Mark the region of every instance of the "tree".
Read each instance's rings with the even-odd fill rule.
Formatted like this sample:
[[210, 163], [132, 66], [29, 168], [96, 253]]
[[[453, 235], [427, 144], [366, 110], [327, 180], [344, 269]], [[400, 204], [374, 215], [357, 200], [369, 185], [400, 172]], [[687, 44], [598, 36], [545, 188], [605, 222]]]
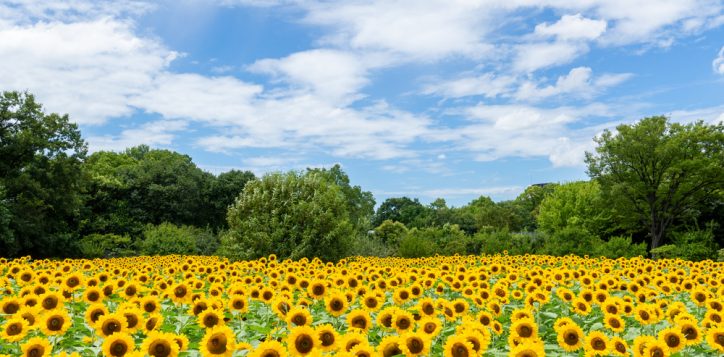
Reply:
[[5, 255], [19, 255], [32, 254], [36, 257], [67, 256], [75, 253], [74, 246], [83, 199], [82, 191], [84, 184], [81, 167], [87, 152], [87, 147], [76, 124], [70, 123], [68, 115], [46, 114], [30, 93], [4, 92], [0, 98], [0, 182], [6, 191], [6, 208], [12, 217], [9, 226], [13, 234], [11, 239], [0, 241], [0, 250]]
[[671, 226], [701, 204], [722, 191], [724, 182], [724, 124], [708, 125], [700, 121], [688, 124], [670, 123], [666, 117], [657, 116], [643, 119], [631, 125], [618, 125], [616, 135], [607, 129], [596, 139], [597, 146], [594, 153], [587, 152], [585, 159], [590, 177], [599, 182], [607, 197], [623, 217], [631, 217], [648, 228], [651, 248], [659, 247]]
[[215, 229], [226, 228], [226, 214], [229, 208], [242, 191], [248, 182], [256, 179], [255, 175], [249, 171], [232, 170], [220, 174], [212, 179], [208, 188], [204, 195], [203, 200], [210, 205], [210, 215], [207, 219], [208, 224]]
[[14, 236], [12, 231], [10, 227], [10, 224], [12, 217], [5, 194], [5, 190], [4, 187], [0, 186], [0, 247], [4, 247], [12, 245], [14, 242]]
[[379, 226], [374, 229], [375, 237], [379, 239], [383, 243], [387, 245], [393, 246], [397, 246], [400, 242], [403, 237], [409, 232], [405, 225], [399, 222], [394, 222], [390, 220], [386, 220]]
[[375, 200], [371, 192], [362, 190], [360, 186], [351, 186], [349, 177], [342, 169], [339, 164], [335, 164], [333, 167], [328, 169], [322, 168], [307, 169], [307, 174], [320, 175], [340, 188], [344, 196], [347, 203], [347, 207], [350, 217], [350, 222], [355, 226], [355, 230], [359, 233], [366, 233], [370, 228], [372, 216], [374, 215]]
[[313, 173], [304, 174], [293, 172], [267, 174], [259, 180], [249, 182], [229, 210], [227, 217], [229, 225], [229, 230], [222, 239], [221, 253], [232, 258], [254, 259], [275, 253], [281, 259], [290, 258], [294, 259], [318, 257], [325, 260], [337, 260], [345, 257], [349, 249], [355, 226], [350, 221], [347, 200], [340, 187], [330, 181], [322, 175]]
[[408, 228], [430, 226], [430, 209], [421, 204], [418, 199], [411, 199], [407, 197], [389, 198], [381, 204], [376, 213], [374, 220], [374, 225], [378, 226], [386, 220], [389, 220], [403, 223]]
[[605, 236], [617, 229], [613, 216], [613, 212], [607, 207], [599, 185], [596, 181], [577, 181], [556, 186], [552, 193], [543, 199], [538, 208], [537, 222], [540, 229], [547, 233], [552, 234], [568, 227], [574, 227], [585, 230], [599, 237]]
[[536, 218], [537, 218], [539, 206], [543, 199], [552, 193], [558, 185], [554, 183], [548, 183], [544, 184], [538, 184], [529, 186], [514, 200], [515, 204], [520, 211], [522, 216], [522, 229], [529, 231], [533, 231], [538, 228]]

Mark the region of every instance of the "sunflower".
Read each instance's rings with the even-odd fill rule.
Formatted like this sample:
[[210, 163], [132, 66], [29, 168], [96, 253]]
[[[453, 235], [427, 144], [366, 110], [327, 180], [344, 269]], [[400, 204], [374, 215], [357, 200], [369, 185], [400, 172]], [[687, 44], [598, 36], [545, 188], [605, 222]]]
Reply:
[[156, 330], [160, 328], [163, 322], [163, 317], [162, 315], [158, 313], [154, 313], [149, 316], [145, 321], [143, 325], [144, 329], [146, 333]]
[[327, 289], [326, 283], [322, 280], [316, 280], [312, 282], [311, 282], [308, 287], [307, 289], [308, 295], [312, 298], [316, 299], [320, 299], [326, 295]]
[[30, 329], [29, 323], [21, 316], [16, 315], [12, 317], [5, 321], [0, 332], [0, 338], [9, 342], [16, 342], [22, 340], [27, 334]]
[[30, 329], [34, 329], [39, 326], [35, 323], [39, 321], [39, 316], [40, 308], [37, 306], [31, 307], [25, 306], [20, 309], [14, 316], [22, 317], [25, 321], [26, 320]]
[[249, 354], [250, 357], [289, 357], [286, 349], [279, 341], [273, 340], [267, 340], [261, 343], [257, 347], [254, 351]]
[[678, 320], [678, 327], [684, 336], [687, 341], [686, 345], [696, 345], [702, 342], [702, 336], [700, 331], [695, 322], [683, 320]]
[[620, 337], [616, 336], [609, 341], [610, 349], [610, 353], [619, 356], [629, 356], [629, 347], [625, 340]]
[[402, 354], [403, 352], [401, 348], [401, 341], [399, 336], [392, 335], [384, 337], [377, 347], [377, 352], [380, 357], [390, 357]]
[[301, 307], [293, 307], [287, 314], [286, 321], [290, 327], [295, 326], [307, 326], [311, 325], [312, 321], [312, 316], [308, 309]]
[[588, 315], [591, 311], [591, 308], [589, 303], [583, 298], [577, 298], [572, 301], [573, 312], [577, 314], [578, 315], [584, 316]]
[[70, 328], [72, 321], [65, 309], [54, 309], [44, 313], [41, 317], [40, 327], [43, 332], [46, 336], [57, 335], [63, 335]]
[[124, 332], [127, 328], [127, 322], [124, 315], [117, 312], [115, 313], [101, 316], [96, 323], [96, 332], [103, 337], [107, 337], [115, 333]]
[[510, 330], [511, 330], [510, 335], [512, 337], [526, 339], [531, 339], [537, 337], [538, 327], [534, 320], [530, 318], [522, 318], [512, 323]]
[[145, 355], [156, 357], [177, 357], [179, 352], [179, 345], [175, 342], [172, 334], [158, 332], [156, 331], [151, 331], [145, 338], [141, 347], [141, 352]]
[[51, 355], [52, 347], [50, 343], [47, 339], [40, 337], [32, 337], [25, 343], [21, 345], [21, 349], [24, 357], [42, 357]]
[[431, 343], [431, 342], [428, 336], [423, 333], [409, 332], [404, 334], [400, 337], [400, 341], [399, 346], [403, 353], [408, 357], [416, 357], [422, 355], [428, 355]]
[[413, 326], [414, 319], [413, 315], [409, 312], [405, 310], [401, 310], [397, 309], [392, 318], [392, 327], [399, 333], [397, 334], [402, 334], [412, 329], [414, 325]]
[[461, 335], [464, 336], [467, 341], [471, 343], [476, 354], [477, 355], [482, 355], [487, 349], [490, 342], [490, 335], [487, 329], [484, 327], [477, 328], [472, 325], [463, 325], [465, 328]]
[[600, 331], [591, 331], [586, 338], [585, 345], [586, 354], [590, 354], [592, 355], [596, 354], [601, 355], [606, 355], [609, 350], [608, 343], [609, 345], [608, 337]]
[[50, 291], [40, 296], [40, 304], [41, 308], [47, 311], [55, 309], [63, 306], [64, 300], [65, 300], [63, 295], [57, 292], [52, 292]]
[[144, 324], [143, 318], [143, 314], [139, 308], [134, 306], [132, 307], [125, 307], [119, 311], [125, 318], [127, 323], [128, 332], [131, 333], [141, 328]]
[[225, 324], [223, 311], [219, 310], [211, 309], [206, 309], [198, 315], [197, 320], [198, 324], [206, 329]]
[[584, 334], [581, 328], [577, 324], [573, 323], [569, 323], [562, 326], [557, 329], [557, 341], [560, 346], [566, 351], [571, 352], [575, 351], [583, 347]]
[[706, 341], [710, 347], [719, 352], [724, 354], [724, 326], [718, 326], [708, 330], [706, 336]]
[[64, 289], [67, 289], [71, 291], [75, 291], [83, 286], [83, 275], [79, 273], [73, 273], [69, 275], [63, 280], [63, 285]]
[[370, 328], [372, 326], [372, 322], [368, 312], [362, 309], [354, 309], [347, 314], [346, 319], [349, 330], [354, 330], [367, 332]]
[[671, 353], [675, 353], [683, 349], [686, 345], [686, 339], [684, 335], [680, 329], [674, 328], [668, 328], [659, 332], [658, 336], [658, 340], [666, 344]]
[[83, 299], [86, 303], [90, 304], [97, 303], [103, 300], [104, 296], [101, 289], [97, 287], [90, 287], [84, 291], [83, 294]]
[[644, 352], [647, 345], [653, 342], [656, 342], [656, 338], [652, 336], [640, 335], [635, 338], [633, 342], [633, 348], [634, 356], [639, 357], [644, 356]]
[[509, 356], [514, 357], [541, 357], [545, 355], [543, 344], [537, 341], [532, 340], [528, 340], [521, 343], [511, 349]]
[[189, 300], [191, 295], [189, 286], [184, 282], [180, 282], [170, 288], [169, 295], [174, 302], [179, 303], [185, 303]]
[[453, 335], [447, 339], [443, 348], [443, 352], [445, 357], [467, 357], [476, 355], [475, 351], [471, 342], [470, 342], [463, 336], [457, 335]]
[[434, 301], [430, 298], [424, 298], [420, 300], [419, 300], [417, 304], [417, 310], [421, 313], [428, 316], [433, 316], [437, 314], [435, 307]]
[[[11, 315], [16, 313], [21, 308], [21, 304], [20, 300], [14, 297], [4, 297], [0, 302], [0, 311], [4, 314]], [[12, 294], [12, 288], [9, 293]]]
[[605, 327], [614, 332], [620, 333], [624, 331], [625, 327], [625, 323], [623, 319], [617, 315], [613, 314], [605, 313], [603, 318]]
[[369, 345], [366, 334], [362, 334], [358, 332], [349, 332], [340, 337], [340, 350], [343, 352], [349, 352], [355, 347], [359, 345]]
[[353, 349], [348, 352], [350, 356], [357, 357], [373, 357], [375, 350], [370, 346], [361, 344], [356, 346]]
[[248, 301], [246, 296], [242, 295], [234, 294], [229, 299], [228, 306], [230, 310], [235, 311], [240, 313], [244, 313], [248, 311]]
[[306, 356], [312, 354], [317, 348], [321, 346], [321, 342], [319, 339], [318, 333], [310, 327], [306, 326], [299, 326], [291, 329], [291, 330], [287, 339], [287, 345], [292, 356]]
[[271, 303], [272, 310], [282, 319], [284, 319], [286, 315], [291, 309], [292, 304], [290, 300], [285, 296], [281, 296], [274, 299]]
[[643, 325], [647, 325], [651, 324], [655, 322], [655, 318], [652, 314], [648, 306], [644, 305], [639, 305], [635, 307], [634, 314], [635, 318], [639, 323]]
[[645, 344], [644, 351], [644, 356], [649, 357], [666, 357], [670, 356], [671, 352], [668, 348], [666, 343], [662, 341], [657, 340], [653, 340], [650, 342]]
[[236, 346], [235, 335], [231, 328], [224, 326], [216, 326], [207, 329], [199, 348], [201, 351], [202, 356], [206, 357], [211, 356], [219, 356], [230, 357], [235, 350]]
[[132, 352], [135, 347], [135, 345], [132, 337], [123, 331], [122, 333], [115, 333], [104, 340], [102, 345], [102, 349], [105, 356], [109, 356], [118, 357], [125, 356]]
[[362, 300], [362, 304], [365, 309], [369, 311], [375, 311], [379, 310], [384, 302], [378, 295], [373, 292], [368, 292], [363, 296]]
[[325, 307], [327, 312], [333, 316], [338, 317], [345, 313], [348, 307], [348, 303], [346, 295], [336, 292], [329, 295], [325, 300]]
[[318, 325], [315, 329], [317, 332], [319, 339], [320, 343], [320, 350], [324, 352], [335, 351], [339, 348], [339, 335], [332, 325], [328, 324], [324, 324], [322, 325]]
[[140, 299], [140, 306], [142, 310], [146, 313], [153, 314], [159, 312], [161, 308], [158, 297], [153, 295], [149, 295], [144, 297]]
[[393, 306], [391, 306], [384, 309], [377, 314], [376, 321], [377, 325], [388, 329], [392, 328], [393, 317], [396, 312], [398, 308]]

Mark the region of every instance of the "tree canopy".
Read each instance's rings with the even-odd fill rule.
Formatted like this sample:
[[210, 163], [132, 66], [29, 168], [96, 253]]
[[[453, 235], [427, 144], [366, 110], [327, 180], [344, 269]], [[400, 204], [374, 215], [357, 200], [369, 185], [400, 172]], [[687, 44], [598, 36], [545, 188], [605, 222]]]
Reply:
[[721, 196], [724, 182], [724, 124], [708, 125], [701, 121], [688, 124], [675, 123], [662, 116], [643, 119], [631, 125], [619, 125], [614, 133], [608, 130], [594, 139], [598, 145], [593, 153], [585, 153], [589, 176], [601, 184], [607, 199], [613, 204], [621, 216], [635, 219], [628, 224], [641, 224], [648, 228], [651, 248], [656, 248], [661, 244], [668, 230], [678, 221], [688, 218], [694, 209], [702, 203]]

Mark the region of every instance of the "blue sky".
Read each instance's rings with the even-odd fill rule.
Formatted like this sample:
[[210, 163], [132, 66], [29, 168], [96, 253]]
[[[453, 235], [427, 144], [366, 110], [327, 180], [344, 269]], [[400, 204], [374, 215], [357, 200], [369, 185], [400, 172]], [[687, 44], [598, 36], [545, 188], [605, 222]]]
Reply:
[[379, 203], [389, 196], [413, 196], [426, 203], [443, 196], [450, 205], [462, 205], [482, 194], [500, 200], [513, 198], [529, 184], [586, 179], [583, 153], [595, 147], [592, 138], [603, 130], [650, 115], [668, 115], [673, 121], [686, 122], [700, 119], [712, 123], [724, 120], [724, 4], [717, 0], [461, 1], [282, 1], [264, 0], [182, 1], [0, 1], [0, 89], [27, 90], [37, 95], [48, 111], [67, 113], [80, 126], [91, 150], [121, 150], [141, 143], [189, 154], [200, 167], [214, 173], [243, 168], [257, 173], [341, 164], [353, 182], [374, 193]]

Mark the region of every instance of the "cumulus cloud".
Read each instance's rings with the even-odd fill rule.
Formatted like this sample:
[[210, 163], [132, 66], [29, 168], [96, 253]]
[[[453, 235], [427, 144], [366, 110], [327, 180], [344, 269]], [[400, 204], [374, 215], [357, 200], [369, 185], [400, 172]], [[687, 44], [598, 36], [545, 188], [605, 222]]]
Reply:
[[589, 98], [601, 91], [609, 87], [617, 85], [630, 78], [633, 75], [629, 73], [609, 74], [605, 74], [594, 78], [592, 74], [592, 69], [588, 67], [577, 67], [570, 70], [568, 74], [558, 77], [557, 81], [553, 84], [544, 86], [540, 86], [532, 81], [527, 81], [521, 84], [514, 96], [518, 100], [536, 101], [564, 94], [581, 98]]
[[538, 24], [535, 28], [534, 34], [542, 36], [554, 36], [562, 40], [577, 40], [581, 39], [588, 40], [592, 40], [598, 38], [606, 31], [607, 23], [605, 20], [595, 20], [586, 18], [579, 14], [573, 15], [564, 15], [556, 23], [550, 24], [546, 23]]

